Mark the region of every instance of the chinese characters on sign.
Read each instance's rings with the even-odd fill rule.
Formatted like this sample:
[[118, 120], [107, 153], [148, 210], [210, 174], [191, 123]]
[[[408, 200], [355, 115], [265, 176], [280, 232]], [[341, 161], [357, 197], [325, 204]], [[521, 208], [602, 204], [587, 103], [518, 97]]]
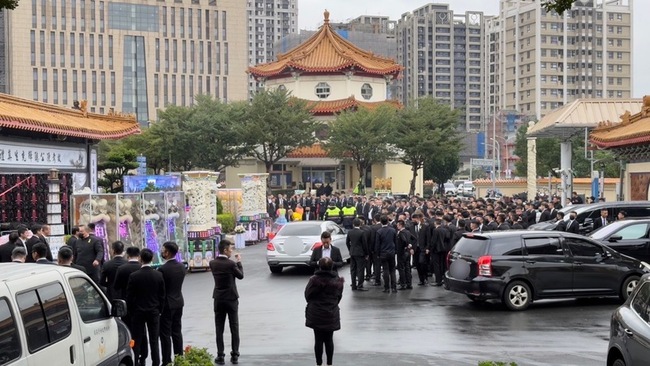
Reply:
[[3, 142], [0, 143], [0, 167], [44, 168], [51, 167], [56, 167], [60, 169], [86, 169], [87, 165], [87, 160], [84, 148], [64, 147], [54, 145], [38, 144], [28, 144], [13, 142]]

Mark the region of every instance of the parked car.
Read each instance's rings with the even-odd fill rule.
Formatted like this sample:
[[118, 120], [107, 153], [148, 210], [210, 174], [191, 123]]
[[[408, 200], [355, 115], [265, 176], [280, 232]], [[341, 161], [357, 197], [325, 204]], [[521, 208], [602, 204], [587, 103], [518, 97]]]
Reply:
[[131, 335], [126, 325], [119, 318], [125, 316], [127, 308], [124, 300], [113, 300], [111, 304], [96, 284], [83, 272], [73, 268], [54, 265], [32, 264], [1, 263], [0, 300], [0, 365], [134, 365], [131, 343]]
[[[573, 211], [577, 212], [577, 220], [580, 225], [580, 234], [587, 234], [593, 231], [593, 222], [600, 217], [602, 209], [607, 209], [609, 219], [614, 220], [617, 216], [620, 210], [625, 210], [629, 218], [650, 217], [650, 201], [624, 201], [622, 202], [601, 202], [592, 204], [572, 205], [563, 208], [562, 211], [565, 212], [564, 221], [568, 223], [569, 217], [568, 212]], [[548, 221], [529, 226], [528, 230], [554, 230], [557, 225], [557, 221]]]
[[452, 249], [448, 257], [449, 267], [445, 277], [447, 289], [467, 295], [472, 301], [482, 301], [490, 299], [500, 300], [511, 310], [524, 310], [535, 300], [553, 298], [567, 298], [613, 296], [618, 296], [623, 300], [627, 299], [641, 276], [650, 271], [650, 266], [642, 261], [623, 255], [608, 247], [582, 236], [565, 232], [531, 231], [506, 231], [477, 234], [471, 233], [465, 234]]
[[644, 219], [629, 219], [617, 221], [600, 228], [589, 235], [592, 239], [608, 246], [621, 253], [643, 261], [650, 262], [650, 218]]
[[325, 231], [330, 231], [332, 238], [332, 244], [340, 249], [342, 257], [344, 261], [350, 258], [349, 252], [345, 244], [346, 236], [344, 229], [332, 221], [297, 221], [290, 222], [283, 226], [267, 244], [267, 263], [272, 273], [282, 273], [283, 267], [292, 266], [309, 266], [310, 258], [313, 250], [321, 245], [320, 240], [321, 233]]
[[457, 194], [460, 195], [469, 197], [474, 196], [476, 189], [472, 181], [465, 181], [465, 182], [459, 185], [458, 186], [456, 190]]
[[449, 182], [443, 184], [444, 190], [445, 195], [457, 195], [456, 188], [453, 183]]
[[639, 282], [635, 290], [623, 305], [616, 309], [611, 318], [610, 329], [610, 338], [607, 357], [607, 366], [621, 366], [650, 365], [650, 275], [644, 275]]

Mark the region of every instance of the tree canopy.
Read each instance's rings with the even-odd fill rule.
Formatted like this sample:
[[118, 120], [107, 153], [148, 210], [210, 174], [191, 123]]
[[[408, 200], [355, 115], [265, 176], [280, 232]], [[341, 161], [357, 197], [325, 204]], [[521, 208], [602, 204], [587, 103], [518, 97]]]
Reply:
[[103, 171], [103, 176], [98, 179], [98, 185], [103, 188], [109, 193], [117, 193], [123, 191], [123, 175], [129, 175], [130, 170], [136, 169], [139, 165], [136, 160], [137, 154], [134, 150], [126, 148], [121, 145], [104, 145], [103, 149], [108, 149], [103, 158], [100, 153], [100, 159], [98, 163], [98, 171]]
[[0, 10], [3, 9], [14, 10], [19, 4], [19, 0], [0, 0]]
[[570, 10], [573, 4], [576, 0], [548, 0], [542, 3], [542, 5], [546, 11], [550, 11], [554, 10], [555, 11], [559, 14], [563, 14], [565, 10]]

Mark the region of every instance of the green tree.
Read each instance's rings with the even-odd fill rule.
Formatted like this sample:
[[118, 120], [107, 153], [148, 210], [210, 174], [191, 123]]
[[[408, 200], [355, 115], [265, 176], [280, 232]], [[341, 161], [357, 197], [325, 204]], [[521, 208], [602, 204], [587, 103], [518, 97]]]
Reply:
[[19, 0], [0, 0], [0, 10], [3, 9], [14, 10], [19, 4]]
[[196, 160], [203, 149], [208, 148], [204, 146], [199, 146], [197, 139], [197, 134], [192, 119], [194, 111], [191, 107], [175, 106], [167, 106], [165, 110], [159, 111], [158, 115], [159, 121], [151, 125], [150, 129], [153, 136], [160, 141], [163, 150], [165, 165], [171, 166], [171, 169], [175, 171], [183, 171], [192, 170], [196, 165]]
[[430, 97], [425, 97], [419, 99], [411, 105], [398, 112], [398, 123], [395, 128], [395, 146], [402, 152], [400, 160], [405, 164], [411, 166], [412, 175], [410, 183], [409, 195], [413, 195], [416, 189], [415, 184], [419, 169], [423, 168], [426, 160], [439, 154], [458, 155], [462, 149], [461, 138], [457, 129], [460, 114], [458, 109], [453, 109], [447, 104], [442, 103]]
[[544, 2], [543, 1], [542, 6], [543, 8], [548, 11], [555, 11], [560, 15], [564, 13], [564, 11], [571, 9], [571, 8], [573, 4], [576, 0], [548, 0]]
[[315, 142], [314, 134], [318, 125], [313, 119], [306, 101], [291, 97], [287, 91], [281, 90], [261, 91], [255, 94], [251, 104], [241, 110], [237, 110], [240, 114], [236, 122], [237, 139], [249, 155], [264, 163], [267, 174], [271, 171], [273, 166], [290, 152], [300, 147], [308, 146]]
[[121, 141], [125, 148], [133, 150], [139, 155], [145, 156], [146, 158], [147, 169], [153, 171], [154, 174], [159, 174], [168, 167], [168, 156], [167, 151], [160, 137], [152, 132], [151, 127], [143, 130], [141, 134], [130, 136]]
[[127, 149], [120, 145], [115, 145], [105, 154], [105, 158], [100, 160], [97, 167], [99, 172], [103, 172], [103, 176], [98, 179], [98, 185], [103, 188], [109, 193], [117, 193], [123, 191], [123, 176], [130, 175], [129, 171], [136, 169], [139, 165], [136, 160], [137, 153], [133, 150]]
[[457, 152], [450, 150], [442, 150], [434, 156], [429, 157], [425, 162], [424, 167], [424, 178], [432, 180], [438, 184], [438, 192], [444, 192], [443, 184], [453, 177], [453, 176], [458, 170], [460, 166], [460, 157]]
[[366, 173], [373, 164], [380, 164], [391, 158], [396, 157], [397, 151], [393, 144], [394, 123], [396, 112], [394, 108], [387, 106], [383, 106], [373, 109], [361, 107], [356, 110], [347, 110], [337, 116], [336, 120], [330, 123], [328, 140], [324, 144], [325, 149], [331, 157], [350, 163], [354, 163], [362, 181], [366, 181]]

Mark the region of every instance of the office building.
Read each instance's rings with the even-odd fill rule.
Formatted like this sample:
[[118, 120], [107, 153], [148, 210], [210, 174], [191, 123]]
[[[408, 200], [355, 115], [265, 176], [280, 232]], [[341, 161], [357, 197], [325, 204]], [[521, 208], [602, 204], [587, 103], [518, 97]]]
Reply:
[[466, 131], [481, 131], [484, 113], [482, 105], [485, 79], [483, 74], [484, 50], [483, 42], [484, 36], [484, 16], [482, 12], [467, 12], [463, 14], [456, 14], [445, 4], [435, 4], [431, 3], [409, 12], [403, 14], [397, 25], [397, 61], [406, 68], [403, 77], [398, 85], [398, 97], [402, 103], [408, 103], [422, 96], [432, 96], [462, 110], [461, 128]]
[[0, 91], [21, 97], [64, 106], [72, 106], [74, 101], [87, 99], [89, 111], [101, 113], [116, 112], [134, 113], [141, 125], [157, 119], [157, 110], [168, 105], [190, 105], [197, 94], [210, 94], [224, 101], [241, 100], [247, 98], [246, 51], [246, 4], [240, 0], [209, 0], [159, 1], [133, 0], [111, 1], [71, 0], [23, 0], [15, 10], [3, 11], [0, 20]]

